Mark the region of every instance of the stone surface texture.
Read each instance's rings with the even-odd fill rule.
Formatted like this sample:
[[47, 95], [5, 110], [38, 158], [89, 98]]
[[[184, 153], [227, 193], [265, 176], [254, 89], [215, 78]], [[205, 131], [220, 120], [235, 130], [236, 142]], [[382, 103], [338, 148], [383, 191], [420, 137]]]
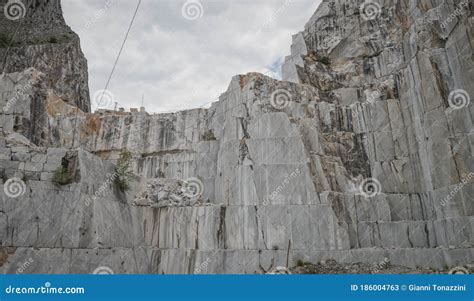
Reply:
[[86, 112], [90, 111], [90, 101], [88, 83], [87, 61], [84, 56], [80, 47], [79, 37], [67, 26], [63, 17], [60, 0], [22, 0], [23, 8], [16, 6], [18, 14], [25, 13], [23, 18], [11, 20], [5, 17], [5, 7], [10, 8], [11, 16], [16, 16], [13, 10], [15, 6], [11, 4], [13, 0], [0, 0], [0, 6], [2, 14], [0, 20], [0, 69], [2, 73], [21, 72], [25, 69], [32, 67], [48, 75], [47, 80], [47, 85], [55, 90], [56, 94], [60, 95], [64, 100], [78, 107]]
[[[25, 273], [91, 273], [99, 266], [107, 266], [117, 273], [276, 273], [301, 261], [315, 263], [332, 259], [344, 263], [362, 262], [376, 266], [381, 262], [423, 270], [467, 265], [474, 262], [474, 106], [466, 100], [463, 106], [453, 106], [450, 95], [458, 89], [474, 96], [473, 2], [466, 2], [459, 14], [459, 3], [448, 0], [380, 0], [380, 11], [374, 20], [367, 20], [361, 7], [362, 1], [323, 1], [302, 32], [294, 36], [291, 51], [282, 68], [284, 82], [256, 73], [234, 76], [226, 92], [208, 109], [196, 109], [166, 114], [150, 114], [142, 110], [87, 112], [79, 101], [81, 94], [77, 89], [75, 100], [64, 99], [63, 92], [75, 84], [62, 83], [60, 89], [48, 88], [46, 81], [56, 75], [40, 68], [11, 72], [0, 77], [1, 91], [9, 91], [34, 77], [35, 86], [22, 96], [36, 99], [34, 111], [27, 100], [21, 109], [14, 105], [1, 115], [3, 136], [0, 140], [0, 168], [4, 189], [0, 190], [0, 239], [1, 243], [0, 272], [17, 274], [19, 265], [33, 259]], [[115, 166], [124, 150], [131, 152], [129, 190], [122, 192], [114, 183], [117, 171]], [[57, 186], [52, 180], [57, 169], [66, 165], [73, 171], [70, 184]], [[18, 197], [7, 196], [7, 179], [21, 179], [25, 184]], [[35, 130], [27, 125], [41, 119]]]

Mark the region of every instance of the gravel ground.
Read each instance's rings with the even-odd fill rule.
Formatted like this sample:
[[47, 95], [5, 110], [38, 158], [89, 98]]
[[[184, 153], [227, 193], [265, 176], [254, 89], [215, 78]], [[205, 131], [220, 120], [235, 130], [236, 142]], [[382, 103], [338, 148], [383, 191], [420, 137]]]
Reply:
[[290, 269], [293, 274], [450, 274], [448, 273], [454, 274], [457, 270], [459, 274], [467, 272], [474, 273], [474, 269], [473, 266], [457, 268], [456, 270], [451, 269], [440, 270], [421, 268], [417, 268], [415, 269], [407, 267], [391, 265], [388, 261], [383, 261], [378, 264], [356, 263], [338, 263], [334, 260], [330, 259], [330, 260], [323, 261], [316, 264], [305, 262], [298, 262], [297, 266]]

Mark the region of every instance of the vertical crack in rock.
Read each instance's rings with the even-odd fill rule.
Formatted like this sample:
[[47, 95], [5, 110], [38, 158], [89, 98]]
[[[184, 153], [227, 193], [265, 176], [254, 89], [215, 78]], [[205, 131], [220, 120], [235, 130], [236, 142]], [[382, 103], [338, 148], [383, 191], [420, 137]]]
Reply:
[[440, 92], [444, 103], [445, 107], [449, 107], [448, 99], [449, 97], [448, 86], [447, 88], [446, 82], [443, 78], [442, 74], [437, 63], [432, 60], [434, 59], [430, 58], [431, 66], [434, 73], [434, 74], [436, 85]]
[[339, 196], [335, 196], [335, 197], [331, 202], [331, 207], [337, 219], [338, 225], [341, 226], [344, 224], [348, 223], [351, 221], [345, 219], [346, 215], [344, 213], [344, 207], [342, 203], [342, 201]]
[[427, 243], [425, 244], [429, 247], [433, 245], [433, 242], [431, 241], [430, 234], [428, 230], [428, 225], [426, 221], [424, 224], [424, 230], [426, 237]]
[[410, 228], [408, 224], [407, 227], [407, 232], [406, 230], [407, 239], [409, 243], [412, 248], [414, 247], [414, 245], [410, 238]]
[[362, 134], [352, 134], [349, 139], [348, 144], [344, 143], [340, 144], [342, 146], [338, 151], [340, 157], [347, 171], [354, 177], [361, 175], [365, 178], [371, 177], [371, 169], [370, 162], [364, 148], [362, 141], [363, 137]]
[[[248, 160], [250, 162], [252, 162], [249, 151], [248, 146], [246, 142], [245, 138], [244, 138], [240, 140], [239, 149], [239, 158], [238, 165], [240, 166], [245, 165], [247, 164], [243, 164]], [[253, 167], [252, 164], [250, 164], [250, 167], [253, 171]]]
[[219, 223], [218, 227], [217, 236], [218, 247], [221, 249], [225, 249], [227, 248], [226, 243], [226, 236], [225, 238], [226, 230], [226, 225], [225, 221], [226, 215], [226, 208], [228, 207], [222, 206], [219, 210]]
[[194, 246], [195, 244], [195, 249], [199, 249], [199, 221], [197, 217], [196, 216], [195, 229], [195, 241]]
[[258, 207], [256, 206], [254, 206], [255, 211], [256, 223], [257, 231], [260, 227], [262, 238], [263, 243], [266, 250], [270, 250], [269, 249], [266, 242], [265, 234], [265, 230], [261, 221], [261, 218], [258, 212]]
[[189, 252], [189, 256], [187, 256], [187, 258], [189, 261], [187, 263], [187, 273], [189, 274], [193, 274], [194, 272], [195, 267], [196, 263], [196, 254], [197, 254], [196, 250], [190, 250], [186, 251]]

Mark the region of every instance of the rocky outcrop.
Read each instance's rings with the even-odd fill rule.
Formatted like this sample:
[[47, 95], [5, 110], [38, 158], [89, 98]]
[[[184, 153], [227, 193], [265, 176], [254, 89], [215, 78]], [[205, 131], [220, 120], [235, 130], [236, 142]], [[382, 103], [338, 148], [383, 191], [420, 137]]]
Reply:
[[46, 75], [32, 68], [28, 68], [22, 72], [18, 72], [6, 74], [4, 73], [0, 75], [0, 89], [2, 97], [0, 103], [2, 110], [0, 116], [0, 129], [8, 133], [19, 133], [31, 140], [35, 145], [47, 145], [49, 129], [48, 122], [47, 101], [48, 93]]
[[66, 24], [62, 15], [60, 0], [47, 0], [43, 1], [31, 0], [16, 1], [12, 0], [1, 0], [0, 5], [3, 13], [0, 19], [0, 69], [2, 73], [20, 72], [31, 67], [48, 75], [46, 83], [49, 88], [53, 88], [62, 99], [86, 112], [90, 111], [90, 101], [88, 83], [87, 62], [81, 50], [79, 38]]
[[[324, 1], [301, 33], [293, 38], [292, 54], [283, 65], [283, 82], [255, 73], [235, 76], [224, 94], [208, 109], [198, 109], [166, 114], [149, 114], [142, 110], [127, 112], [105, 111], [88, 114], [66, 103], [52, 90], [45, 99], [48, 125], [45, 135], [49, 148], [40, 151], [33, 146], [14, 146], [11, 137], [2, 139], [5, 154], [0, 163], [5, 178], [4, 189], [18, 182], [25, 192], [14, 198], [1, 191], [2, 203], [0, 224], [4, 225], [2, 244], [6, 246], [2, 271], [15, 274], [18, 265], [31, 258], [35, 263], [28, 273], [89, 273], [99, 266], [107, 266], [117, 273], [262, 273], [279, 271], [281, 266], [332, 259], [338, 262], [378, 264], [438, 269], [474, 263], [474, 165], [473, 108], [468, 99], [474, 92], [469, 84], [473, 78], [472, 43], [472, 4], [466, 6], [451, 19], [458, 6], [448, 1], [393, 1], [381, 2], [370, 9], [361, 1]], [[128, 182], [129, 190], [122, 191], [115, 181], [118, 176], [115, 165], [125, 150], [130, 151], [129, 168], [136, 176]], [[51, 169], [56, 170], [74, 158], [76, 174], [71, 182], [59, 187], [53, 183]], [[43, 154], [37, 163], [29, 154]], [[20, 208], [36, 208], [41, 203], [42, 212]]]
[[160, 207], [181, 206], [179, 207], [196, 206], [206, 205], [201, 194], [203, 188], [200, 180], [191, 178], [185, 181], [181, 180], [161, 178], [155, 178], [147, 181], [146, 186], [135, 198], [133, 205], [143, 206]]

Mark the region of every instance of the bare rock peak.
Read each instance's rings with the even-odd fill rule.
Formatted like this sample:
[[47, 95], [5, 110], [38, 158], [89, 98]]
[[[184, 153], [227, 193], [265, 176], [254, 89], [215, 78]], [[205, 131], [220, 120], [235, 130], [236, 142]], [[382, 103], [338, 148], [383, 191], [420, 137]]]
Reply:
[[26, 68], [33, 67], [46, 74], [52, 87], [68, 102], [75, 105], [85, 112], [90, 112], [90, 99], [88, 85], [87, 62], [81, 50], [79, 38], [65, 22], [62, 13], [60, 0], [47, 0], [43, 1], [31, 0], [12, 0], [8, 1], [2, 0], [1, 3], [4, 13], [0, 19], [0, 70], [5, 73], [20, 72]]

